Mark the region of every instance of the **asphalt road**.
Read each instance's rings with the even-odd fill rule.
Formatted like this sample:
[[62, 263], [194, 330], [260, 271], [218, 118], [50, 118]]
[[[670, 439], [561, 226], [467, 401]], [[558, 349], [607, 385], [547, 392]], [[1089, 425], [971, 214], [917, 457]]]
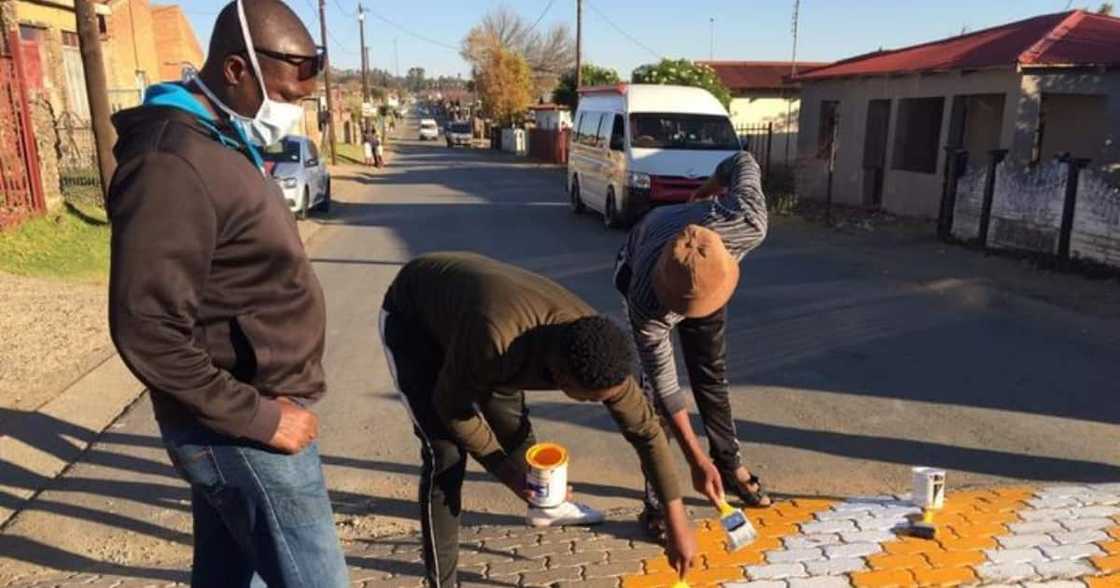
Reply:
[[[1041, 304], [1019, 304], [966, 280], [914, 278], [928, 260], [892, 255], [893, 262], [844, 249], [843, 242], [801, 224], [777, 222], [764, 246], [744, 260], [742, 285], [732, 304], [729, 337], [733, 405], [747, 461], [776, 493], [836, 496], [906, 491], [911, 464], [948, 468], [951, 487], [1011, 480], [1120, 481], [1120, 340], [1114, 327]], [[322, 450], [343, 538], [356, 539], [414, 529], [419, 451], [405, 411], [392, 388], [376, 332], [377, 314], [384, 291], [399, 267], [413, 255], [434, 250], [474, 250], [551, 276], [602, 310], [618, 316], [620, 304], [610, 285], [611, 260], [625, 234], [606, 230], [596, 215], [574, 216], [567, 207], [560, 170], [488, 151], [449, 150], [442, 144], [405, 142], [387, 169], [373, 172], [351, 167], [335, 172], [336, 204], [308, 249], [328, 297], [328, 398], [317, 407], [322, 423]], [[185, 488], [166, 463], [146, 397], [141, 399], [59, 480], [54, 483], [0, 535], [0, 580], [38, 565], [77, 571], [106, 566], [151, 578], [175, 577], [164, 569], [189, 562], [190, 529]], [[600, 406], [569, 402], [558, 392], [533, 392], [528, 399], [538, 438], [566, 443], [574, 455], [570, 475], [582, 499], [600, 508], [637, 507], [641, 484], [636, 460]], [[472, 465], [465, 497], [469, 524], [518, 524], [524, 508]]]

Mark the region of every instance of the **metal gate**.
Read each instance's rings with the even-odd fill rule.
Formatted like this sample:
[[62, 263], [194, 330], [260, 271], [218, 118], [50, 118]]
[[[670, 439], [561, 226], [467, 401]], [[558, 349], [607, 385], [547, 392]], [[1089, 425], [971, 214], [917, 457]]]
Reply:
[[56, 121], [56, 131], [58, 139], [58, 160], [60, 187], [63, 197], [67, 202], [103, 206], [100, 176], [95, 137], [89, 120], [75, 113], [67, 112], [58, 117]]
[[8, 34], [0, 53], [0, 228], [16, 223], [28, 216], [46, 210], [39, 172], [39, 161], [28, 108], [23, 74], [20, 65], [20, 43], [18, 32], [13, 31]]
[[735, 129], [745, 149], [751, 153], [759, 165], [763, 175], [763, 182], [768, 181], [769, 177], [774, 130], [773, 123], [757, 123], [740, 126]]

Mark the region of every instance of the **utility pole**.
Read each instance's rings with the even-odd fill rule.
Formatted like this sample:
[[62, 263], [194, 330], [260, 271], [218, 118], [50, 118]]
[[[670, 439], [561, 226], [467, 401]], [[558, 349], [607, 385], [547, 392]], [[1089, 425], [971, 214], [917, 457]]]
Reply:
[[578, 91], [582, 84], [582, 24], [583, 4], [583, 0], [577, 0], [577, 28], [576, 51], [576, 75], [575, 80], [576, 98], [578, 103]]
[[76, 0], [75, 5], [80, 50], [86, 83], [86, 88], [99, 165], [102, 193], [106, 196], [116, 164], [112, 151], [112, 147], [116, 140], [116, 134], [109, 119], [111, 114], [107, 90], [107, 82], [102, 55], [98, 22], [92, 0]]
[[358, 12], [359, 16], [360, 32], [362, 77], [363, 99], [363, 103], [370, 101], [370, 94], [368, 82], [368, 71], [369, 67], [368, 52], [365, 41], [364, 26], [365, 21], [364, 10], [364, 6], [359, 3]]
[[[335, 139], [335, 129], [333, 113], [333, 103], [330, 73], [331, 64], [329, 48], [325, 53], [326, 62], [324, 70], [324, 82], [326, 94], [328, 143], [330, 148], [331, 161], [332, 165], [337, 165], [337, 159]], [[319, 18], [321, 26], [321, 42], [324, 47], [328, 47], [327, 28], [325, 10], [325, 0], [319, 0]]]
[[[799, 8], [800, 0], [794, 0], [794, 4], [792, 22], [792, 45], [791, 68], [791, 84], [795, 83], [792, 78], [796, 76], [797, 72], [797, 64], [796, 60], [797, 54], [798, 30], [799, 20]], [[792, 105], [794, 100], [792, 96], [787, 98], [787, 120], [785, 132], [785, 155], [784, 160], [786, 165], [790, 166], [790, 143], [792, 135]]]
[[399, 55], [398, 38], [394, 37], [394, 53], [395, 67], [396, 77], [400, 79], [400, 68]]

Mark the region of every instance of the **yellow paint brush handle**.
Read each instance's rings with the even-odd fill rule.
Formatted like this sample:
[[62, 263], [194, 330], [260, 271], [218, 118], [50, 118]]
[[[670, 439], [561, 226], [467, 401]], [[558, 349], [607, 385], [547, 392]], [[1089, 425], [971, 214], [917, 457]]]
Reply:
[[721, 517], [726, 516], [735, 512], [737, 510], [725, 501], [721, 501], [716, 505]]

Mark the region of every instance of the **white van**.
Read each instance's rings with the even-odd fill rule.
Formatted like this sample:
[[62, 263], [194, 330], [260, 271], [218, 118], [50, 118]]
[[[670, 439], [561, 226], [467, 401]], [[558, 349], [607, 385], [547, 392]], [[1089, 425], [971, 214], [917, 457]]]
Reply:
[[582, 89], [569, 149], [567, 184], [573, 211], [580, 214], [587, 207], [602, 213], [607, 227], [625, 227], [636, 221], [653, 206], [683, 202], [707, 179], [719, 162], [740, 150], [741, 145], [726, 110], [714, 96], [702, 88], [666, 85], [622, 84]]

